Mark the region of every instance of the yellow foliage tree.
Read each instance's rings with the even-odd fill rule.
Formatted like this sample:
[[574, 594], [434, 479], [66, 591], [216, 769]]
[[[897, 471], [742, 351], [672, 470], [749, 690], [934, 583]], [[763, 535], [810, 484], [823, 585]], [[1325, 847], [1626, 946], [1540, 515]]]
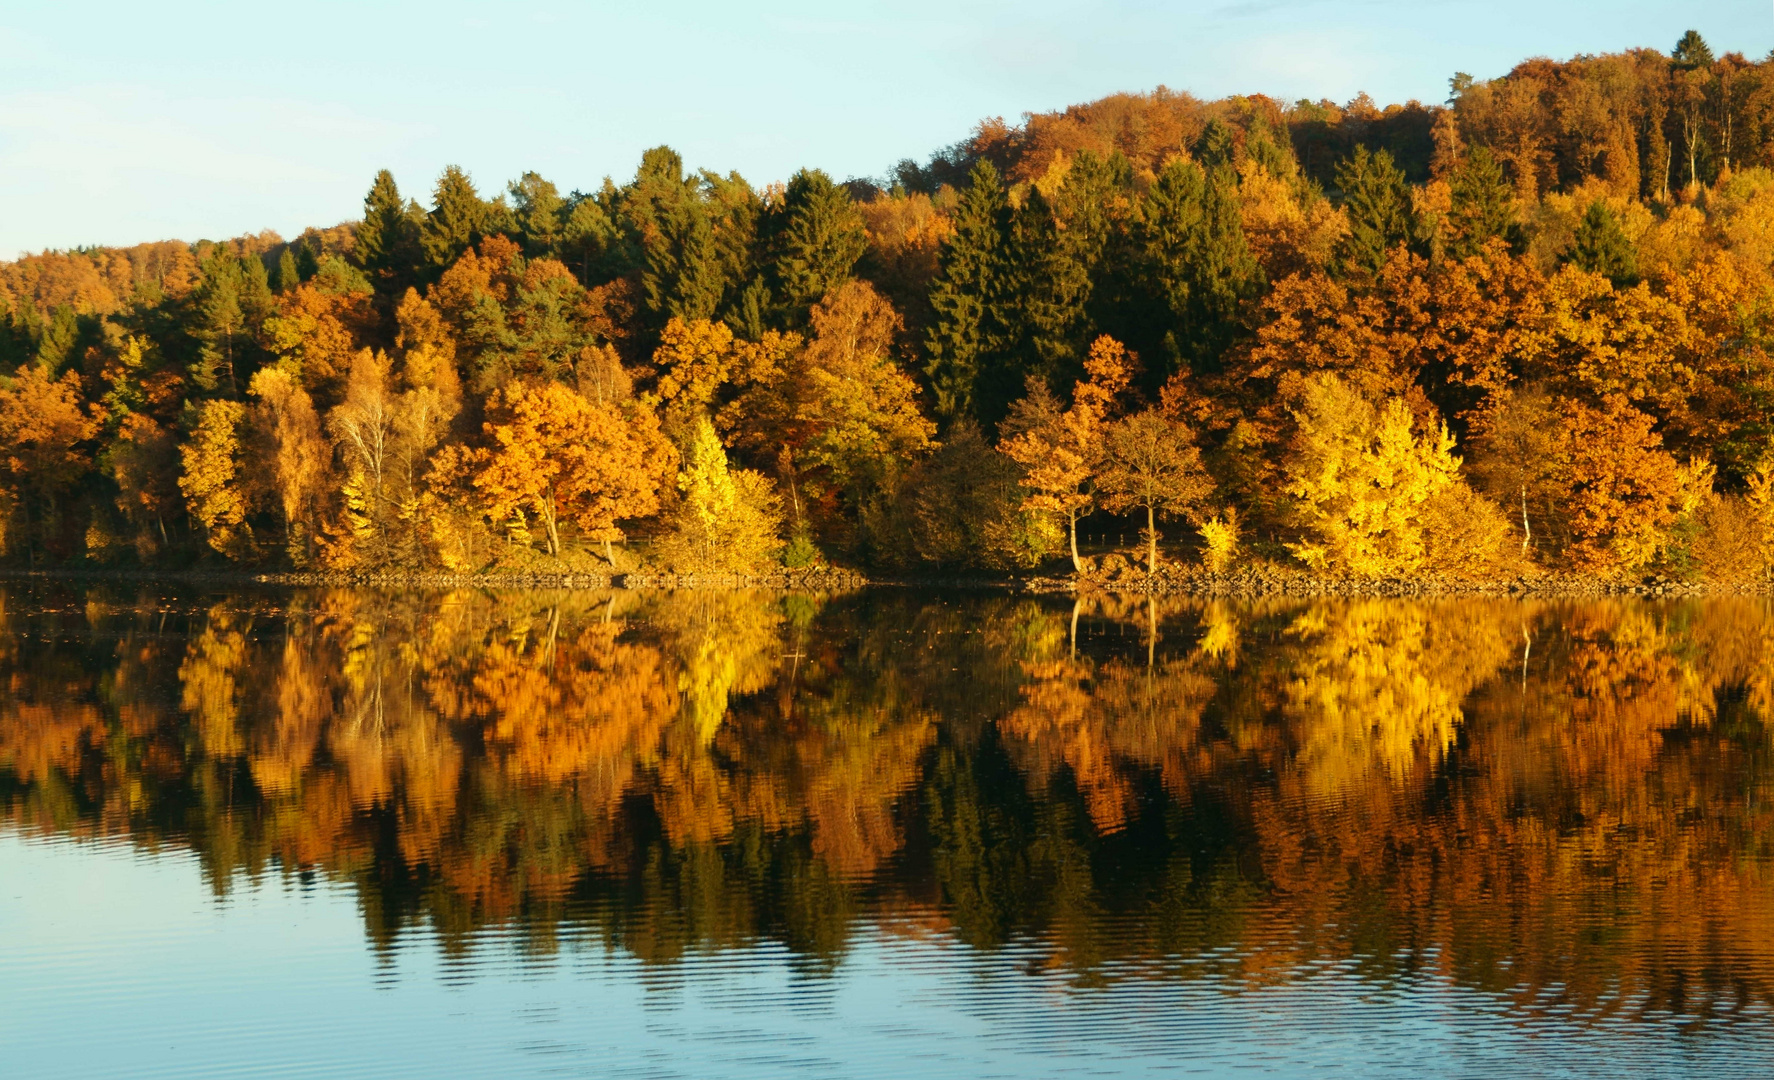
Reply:
[[1334, 375], [1320, 374], [1294, 381], [1292, 410], [1298, 429], [1287, 463], [1287, 492], [1295, 498], [1309, 538], [1289, 546], [1309, 566], [1367, 577], [1387, 577], [1411, 574], [1424, 567], [1426, 552], [1423, 517], [1425, 503], [1458, 482], [1459, 459], [1453, 455], [1454, 440], [1444, 425], [1436, 434], [1420, 437], [1413, 433], [1413, 417], [1404, 402], [1394, 397], [1378, 408]]
[[91, 460], [83, 445], [99, 433], [99, 423], [90, 409], [82, 407], [79, 376], [74, 371], [55, 381], [41, 365], [27, 364], [16, 375], [11, 386], [0, 386], [0, 502], [11, 505], [0, 505], [0, 540], [6, 540], [6, 521], [13, 507], [24, 506], [28, 514], [33, 507], [43, 523], [55, 520], [57, 496], [87, 469]]
[[677, 483], [681, 497], [673, 515], [671, 532], [661, 540], [660, 550], [670, 564], [682, 571], [750, 574], [765, 565], [780, 547], [781, 505], [767, 478], [752, 470], [732, 470], [711, 423], [702, 417], [691, 430], [689, 446]]
[[199, 405], [197, 422], [190, 436], [180, 448], [183, 471], [178, 483], [190, 515], [200, 527], [211, 549], [238, 561], [251, 553], [252, 533], [246, 519], [249, 504], [238, 475], [241, 468], [241, 429], [245, 424], [246, 407], [238, 401], [211, 400]]
[[310, 395], [291, 372], [278, 365], [255, 372], [249, 391], [259, 401], [252, 420], [266, 446], [266, 472], [271, 482], [285, 527], [286, 553], [296, 567], [308, 567], [316, 556], [317, 534], [326, 518], [321, 501], [329, 485], [332, 456]]

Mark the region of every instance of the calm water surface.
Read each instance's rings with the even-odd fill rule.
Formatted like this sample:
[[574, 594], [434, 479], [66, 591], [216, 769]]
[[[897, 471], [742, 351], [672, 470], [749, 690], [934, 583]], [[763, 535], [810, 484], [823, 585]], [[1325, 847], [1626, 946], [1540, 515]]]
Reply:
[[823, 598], [761, 594], [239, 592], [0, 583], [0, 1075], [26, 1077], [672, 1077], [1407, 1076], [1767, 1076], [1774, 1073], [1774, 613], [1764, 602], [1084, 601], [882, 591]]

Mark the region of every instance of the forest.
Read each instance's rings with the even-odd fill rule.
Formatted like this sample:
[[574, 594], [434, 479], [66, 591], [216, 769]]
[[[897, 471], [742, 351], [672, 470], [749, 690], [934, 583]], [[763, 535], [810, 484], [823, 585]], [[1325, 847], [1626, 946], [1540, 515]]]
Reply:
[[649, 149], [630, 180], [568, 191], [531, 172], [492, 192], [448, 167], [421, 206], [385, 170], [373, 179], [359, 220], [301, 233], [44, 252], [0, 264], [0, 559], [13, 566], [228, 566], [332, 570], [660, 571], [736, 575], [834, 565], [884, 571], [1090, 569], [1079, 535], [1121, 537], [1136, 574], [1277, 564], [1340, 577], [1482, 580], [1532, 573], [1741, 582], [1765, 578], [1774, 554], [1774, 64], [1717, 54], [1692, 30], [1670, 49], [1530, 60], [1491, 81], [1456, 73], [1444, 105], [1196, 97], [1163, 88], [978, 126], [969, 138], [875, 178], [840, 181], [812, 167], [764, 188]]

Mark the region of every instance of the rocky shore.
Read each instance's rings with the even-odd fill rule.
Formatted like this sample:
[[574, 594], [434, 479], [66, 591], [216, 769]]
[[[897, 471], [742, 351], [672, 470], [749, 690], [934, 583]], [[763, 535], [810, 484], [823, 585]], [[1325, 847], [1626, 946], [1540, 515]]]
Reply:
[[0, 569], [0, 579], [171, 582], [211, 587], [261, 586], [440, 590], [675, 589], [722, 591], [746, 589], [799, 592], [839, 592], [870, 586], [1004, 590], [1042, 594], [1102, 593], [1234, 597], [1279, 596], [1414, 597], [1445, 596], [1576, 596], [1631, 595], [1662, 597], [1769, 594], [1774, 584], [1766, 581], [1723, 583], [1680, 581], [1658, 574], [1618, 580], [1604, 580], [1571, 573], [1540, 571], [1486, 580], [1444, 578], [1374, 579], [1330, 576], [1268, 562], [1216, 572], [1197, 565], [1168, 564], [1151, 576], [1141, 566], [1112, 557], [1093, 561], [1078, 575], [987, 578], [947, 576], [872, 578], [858, 571], [829, 567], [746, 576], [677, 574], [641, 570], [615, 573], [575, 572], [431, 572], [259, 571], [219, 568], [175, 570], [86, 568]]
[[1256, 564], [1219, 572], [1195, 565], [1162, 565], [1154, 576], [1141, 567], [1112, 556], [1091, 565], [1081, 574], [1064, 578], [1030, 578], [1025, 587], [1036, 592], [1100, 592], [1218, 596], [1306, 596], [1407, 597], [1471, 595], [1490, 596], [1575, 596], [1634, 595], [1658, 597], [1765, 594], [1774, 590], [1769, 581], [1719, 583], [1682, 581], [1655, 573], [1621, 579], [1601, 579], [1573, 573], [1541, 570], [1490, 579], [1431, 577], [1403, 579], [1374, 579], [1332, 576], [1276, 564]]
[[827, 567], [814, 570], [789, 571], [753, 576], [721, 575], [682, 575], [644, 572], [481, 572], [471, 573], [376, 571], [259, 571], [224, 568], [199, 568], [180, 570], [85, 568], [0, 569], [0, 579], [169, 582], [216, 587], [274, 586], [303, 587], [402, 589], [692, 589], [715, 590], [758, 589], [786, 591], [826, 592], [853, 589], [869, 584], [867, 577], [857, 572]]

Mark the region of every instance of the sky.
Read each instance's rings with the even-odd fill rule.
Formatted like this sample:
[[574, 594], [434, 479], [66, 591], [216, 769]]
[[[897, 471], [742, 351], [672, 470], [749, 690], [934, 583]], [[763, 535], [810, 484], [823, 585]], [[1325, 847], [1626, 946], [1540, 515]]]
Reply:
[[571, 190], [631, 176], [643, 149], [666, 142], [692, 166], [739, 172], [759, 186], [816, 166], [840, 178], [881, 175], [899, 158], [919, 158], [965, 137], [982, 118], [1053, 110], [1115, 92], [1166, 86], [1208, 98], [1238, 93], [1346, 101], [1365, 91], [1379, 102], [1444, 100], [1454, 71], [1494, 78], [1528, 56], [1566, 57], [1642, 46], [1668, 50], [1686, 28], [1699, 29], [1717, 53], [1737, 50], [1757, 60], [1774, 49], [1774, 0], [1578, 3], [1556, 0], [1118, 0], [823, 2], [482, 3], [303, 0], [293, 4], [0, 0], [0, 259], [47, 248], [225, 237], [272, 228], [285, 236], [355, 218], [376, 169], [391, 168], [405, 193], [423, 201], [445, 164], [463, 165], [486, 195], [530, 169]]

